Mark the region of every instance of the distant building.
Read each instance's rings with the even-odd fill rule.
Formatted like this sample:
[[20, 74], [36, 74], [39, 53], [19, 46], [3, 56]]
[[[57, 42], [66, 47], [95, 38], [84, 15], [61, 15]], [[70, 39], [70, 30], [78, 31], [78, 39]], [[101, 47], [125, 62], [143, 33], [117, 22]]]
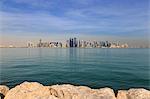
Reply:
[[110, 46], [111, 48], [111, 43], [107, 41], [106, 42], [105, 47], [109, 48]]
[[83, 40], [81, 40], [81, 44], [80, 42], [82, 48], [85, 47], [85, 41]]
[[62, 48], [62, 43], [60, 41], [58, 44], [59, 49], [60, 48]]
[[77, 44], [78, 42], [76, 38], [74, 38], [73, 43], [73, 47], [77, 47]]
[[66, 47], [70, 47], [70, 40], [67, 40], [66, 43]]
[[34, 43], [32, 42], [28, 42], [27, 45], [28, 48], [33, 48], [34, 47]]
[[102, 47], [106, 47], [106, 45], [104, 41], [100, 41], [100, 46]]
[[37, 47], [42, 47], [42, 39], [40, 39], [38, 45], [37, 43]]
[[14, 48], [16, 46], [10, 45], [9, 44], [9, 48]]
[[[117, 42], [102, 41], [89, 41], [81, 40], [77, 40], [77, 38], [73, 37], [75, 38], [71, 38], [67, 40], [65, 44], [63, 44], [60, 42], [42, 42], [42, 41], [40, 38], [38, 45], [37, 43], [37, 47], [46, 47], [55, 48], [70, 47], [68, 48], [72, 47], [87, 48], [128, 48], [128, 44], [122, 44], [122, 45]], [[31, 42], [30, 42], [26, 45], [29, 47], [34, 47], [34, 44]]]
[[74, 39], [70, 38], [69, 45], [69, 47], [73, 47], [73, 40]]
[[63, 46], [61, 42], [42, 42], [42, 40], [40, 38], [38, 45], [37, 43], [37, 47], [49, 47], [54, 48], [59, 47], [59, 48]]
[[71, 39], [67, 40], [66, 47], [78, 47], [78, 43], [77, 38], [69, 38]]
[[79, 39], [78, 43], [78, 47], [81, 47], [81, 41]]
[[50, 43], [49, 45], [49, 42], [45, 42], [41, 44], [43, 45], [40, 47], [49, 47]]
[[128, 48], [128, 44], [123, 44], [122, 43], [121, 48]]

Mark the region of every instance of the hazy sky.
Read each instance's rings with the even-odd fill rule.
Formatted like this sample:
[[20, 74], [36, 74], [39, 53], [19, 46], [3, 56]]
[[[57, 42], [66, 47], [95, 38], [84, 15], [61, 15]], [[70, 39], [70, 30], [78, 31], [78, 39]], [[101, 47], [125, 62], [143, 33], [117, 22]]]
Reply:
[[75, 36], [81, 39], [102, 40], [109, 40], [127, 42], [131, 44], [142, 44], [147, 45], [149, 40], [148, 41], [149, 36], [148, 34], [150, 29], [149, 10], [150, 0], [1, 0], [0, 2], [1, 6], [0, 11], [0, 29], [1, 37], [0, 44], [3, 45], [15, 44], [18, 45], [26, 44], [27, 41], [37, 41], [41, 38], [46, 41], [58, 41], [65, 40], [70, 37], [74, 37]]

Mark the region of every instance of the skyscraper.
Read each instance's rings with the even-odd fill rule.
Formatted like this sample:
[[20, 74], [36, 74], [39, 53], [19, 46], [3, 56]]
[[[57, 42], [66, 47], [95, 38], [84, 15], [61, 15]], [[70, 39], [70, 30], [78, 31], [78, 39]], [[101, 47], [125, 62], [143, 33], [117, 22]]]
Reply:
[[42, 47], [42, 40], [40, 38], [38, 45], [37, 43], [37, 47]]
[[77, 39], [75, 37], [73, 40], [73, 47], [77, 47]]
[[[78, 46], [78, 41], [77, 41], [77, 38], [70, 38], [69, 40], [67, 40], [67, 47], [77, 47]], [[68, 45], [70, 45], [68, 46]], [[68, 43], [69, 43], [69, 44]]]

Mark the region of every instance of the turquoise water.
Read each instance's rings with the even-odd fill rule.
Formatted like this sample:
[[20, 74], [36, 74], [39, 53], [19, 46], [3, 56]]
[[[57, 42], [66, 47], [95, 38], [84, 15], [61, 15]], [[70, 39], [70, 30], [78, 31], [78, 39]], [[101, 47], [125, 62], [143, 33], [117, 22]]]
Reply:
[[70, 83], [76, 85], [85, 85], [94, 88], [98, 88], [107, 86], [116, 89], [127, 89], [131, 87], [143, 87], [150, 90], [150, 75], [149, 71], [150, 71], [149, 57], [150, 53], [149, 54], [149, 49], [106, 49], [94, 48], [90, 49], [74, 48], [21, 48], [1, 48], [0, 51], [1, 51], [0, 56], [1, 56], [0, 61], [0, 84], [4, 84], [10, 86], [8, 87], [13, 87], [18, 84], [24, 81], [37, 81], [43, 84], [48, 85], [55, 84]]

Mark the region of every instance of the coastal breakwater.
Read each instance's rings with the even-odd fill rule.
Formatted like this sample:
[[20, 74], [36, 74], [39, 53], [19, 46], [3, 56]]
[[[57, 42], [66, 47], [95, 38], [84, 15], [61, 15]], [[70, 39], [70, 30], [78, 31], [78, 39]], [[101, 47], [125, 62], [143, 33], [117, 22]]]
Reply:
[[25, 82], [21, 84], [11, 89], [10, 90], [7, 86], [1, 85], [0, 86], [0, 93], [1, 97], [0, 99], [150, 99], [150, 91], [142, 88], [132, 88], [128, 90], [118, 90], [117, 94], [114, 93], [113, 89], [109, 88], [92, 89], [88, 87], [84, 86], [76, 86], [68, 84], [59, 85], [45, 86], [39, 83], [35, 82]]

